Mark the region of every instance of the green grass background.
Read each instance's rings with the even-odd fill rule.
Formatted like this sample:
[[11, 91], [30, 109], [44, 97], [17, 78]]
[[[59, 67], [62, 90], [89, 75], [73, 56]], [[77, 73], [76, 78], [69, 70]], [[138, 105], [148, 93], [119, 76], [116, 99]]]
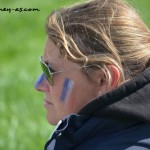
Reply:
[[[57, 8], [63, 5], [67, 5], [78, 0], [51, 0], [41, 1], [33, 0], [29, 1], [21, 0], [8, 0], [4, 1], [0, 0], [0, 8], [21, 8], [19, 7], [28, 8], [37, 8], [41, 10], [38, 12], [4, 12], [0, 11], [0, 150], [32, 150], [43, 149], [45, 142], [48, 138], [54, 127], [50, 126], [47, 122], [45, 118], [45, 111], [43, 107], [43, 94], [39, 93], [34, 90], [34, 83], [36, 79], [41, 72], [41, 69], [39, 63], [39, 57], [42, 53], [44, 47], [45, 37], [45, 21], [47, 16], [52, 10]], [[150, 16], [149, 12], [150, 6], [150, 0], [129, 0], [134, 6], [138, 10], [148, 26], [150, 26]]]

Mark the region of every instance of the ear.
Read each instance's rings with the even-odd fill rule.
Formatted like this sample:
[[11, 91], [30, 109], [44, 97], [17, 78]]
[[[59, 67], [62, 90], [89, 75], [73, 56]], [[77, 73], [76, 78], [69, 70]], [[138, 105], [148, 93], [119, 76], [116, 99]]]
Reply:
[[114, 65], [109, 65], [109, 69], [111, 74], [112, 83], [111, 81], [111, 88], [113, 88], [117, 87], [118, 83], [119, 83], [120, 75], [119, 69]]
[[111, 76], [110, 84], [108, 84], [108, 78], [107, 80], [106, 75], [102, 69], [98, 69], [91, 73], [93, 73], [91, 80], [92, 78], [92, 82], [93, 80], [95, 84], [96, 82], [95, 86], [96, 85], [95, 87], [97, 87], [98, 96], [99, 96], [113, 89], [118, 86], [119, 81], [120, 77], [120, 73], [118, 68], [117, 67], [113, 65], [109, 65], [108, 67], [110, 78]]

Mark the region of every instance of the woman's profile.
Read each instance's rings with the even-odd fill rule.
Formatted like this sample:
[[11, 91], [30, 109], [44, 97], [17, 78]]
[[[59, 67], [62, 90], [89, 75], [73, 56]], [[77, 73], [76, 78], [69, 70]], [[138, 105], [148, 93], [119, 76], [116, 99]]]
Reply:
[[36, 89], [44, 93], [44, 105], [46, 109], [47, 119], [50, 124], [58, 125], [45, 146], [45, 150], [134, 150], [146, 150], [150, 149], [150, 68], [150, 31], [138, 14], [129, 4], [122, 0], [92, 0], [67, 7], [61, 8], [53, 12], [48, 16], [46, 24], [46, 34], [47, 38], [43, 54], [40, 58], [40, 63], [43, 72], [35, 84]]

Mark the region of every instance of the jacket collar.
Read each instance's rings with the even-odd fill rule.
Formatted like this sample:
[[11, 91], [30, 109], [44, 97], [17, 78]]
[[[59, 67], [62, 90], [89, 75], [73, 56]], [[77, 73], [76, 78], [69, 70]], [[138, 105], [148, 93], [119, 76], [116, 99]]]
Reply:
[[88, 104], [82, 109], [79, 111], [78, 115], [93, 116], [100, 117], [104, 117], [127, 120], [131, 119], [132, 120], [141, 121], [145, 121], [150, 122], [150, 67], [138, 76], [127, 82], [123, 84], [114, 90], [103, 95], [94, 100]]

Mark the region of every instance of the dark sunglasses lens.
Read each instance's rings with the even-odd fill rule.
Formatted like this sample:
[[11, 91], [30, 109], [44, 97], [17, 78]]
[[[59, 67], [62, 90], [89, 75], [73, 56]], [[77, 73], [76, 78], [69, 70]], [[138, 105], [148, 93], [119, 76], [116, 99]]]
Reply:
[[40, 61], [43, 72], [48, 80], [51, 86], [53, 84], [52, 75], [49, 71], [48, 67], [46, 66], [47, 65], [42, 62], [41, 63]]

